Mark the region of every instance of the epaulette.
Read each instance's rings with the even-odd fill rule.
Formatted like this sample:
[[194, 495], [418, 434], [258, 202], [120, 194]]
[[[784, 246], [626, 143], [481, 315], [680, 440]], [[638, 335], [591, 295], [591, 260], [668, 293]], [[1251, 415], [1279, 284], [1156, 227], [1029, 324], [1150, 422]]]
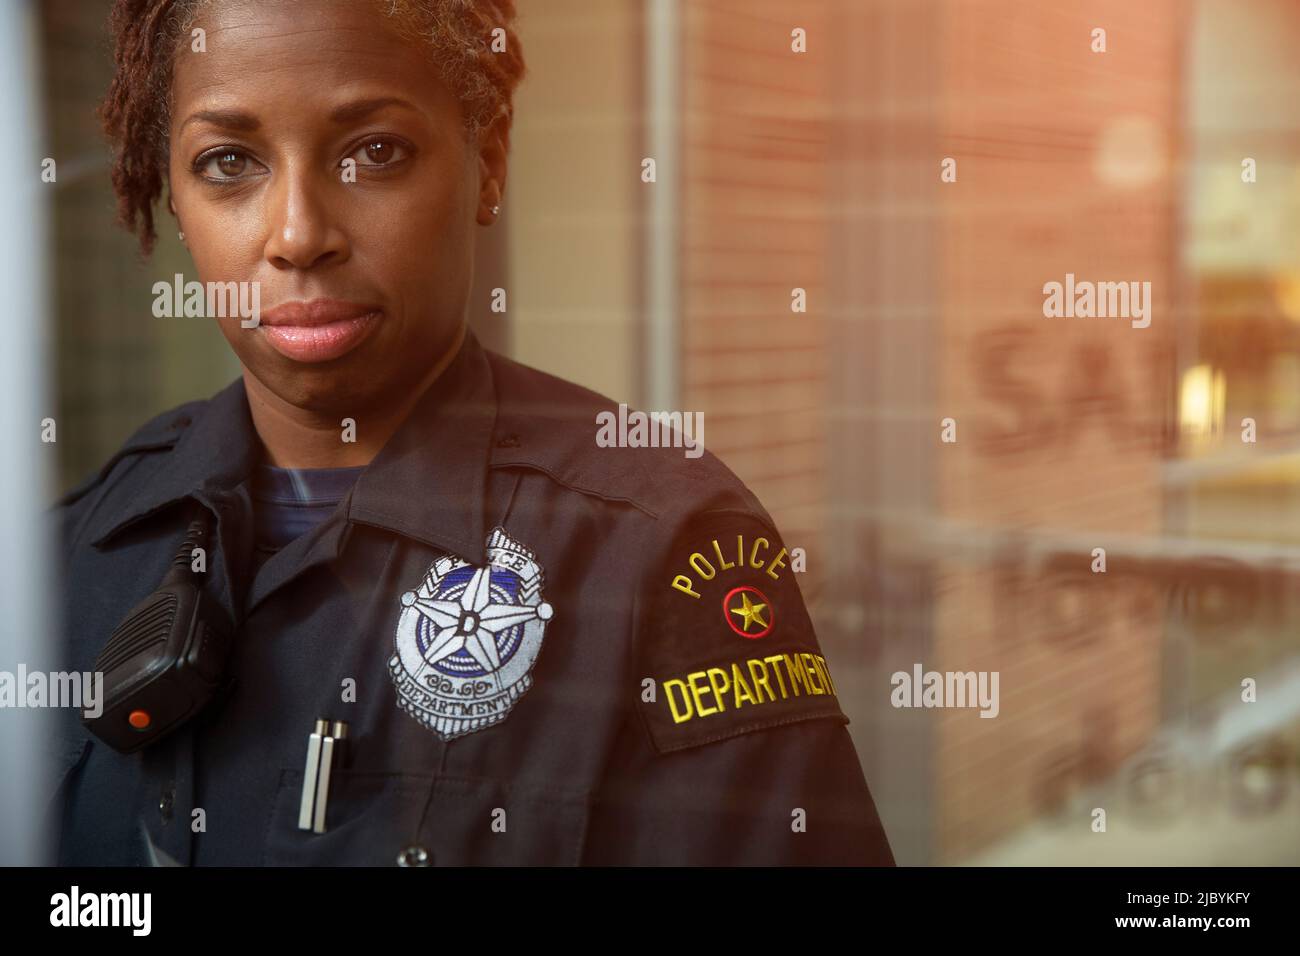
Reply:
[[128, 457], [147, 452], [170, 450], [176, 443], [199, 409], [206, 404], [206, 400], [195, 400], [172, 408], [152, 418], [134, 432], [123, 444], [99, 469], [55, 501], [53, 508], [64, 507], [74, 503], [101, 484], [110, 474], [119, 462]]
[[601, 415], [619, 416], [621, 405], [599, 393], [488, 351], [497, 392], [498, 406], [493, 464], [498, 465], [523, 465], [544, 471], [558, 482], [579, 491], [630, 504], [656, 518], [687, 508], [705, 505], [749, 512], [762, 519], [771, 521], [756, 497], [722, 461], [705, 448], [699, 457], [686, 457], [683, 447], [644, 447], [629, 455], [596, 445]]

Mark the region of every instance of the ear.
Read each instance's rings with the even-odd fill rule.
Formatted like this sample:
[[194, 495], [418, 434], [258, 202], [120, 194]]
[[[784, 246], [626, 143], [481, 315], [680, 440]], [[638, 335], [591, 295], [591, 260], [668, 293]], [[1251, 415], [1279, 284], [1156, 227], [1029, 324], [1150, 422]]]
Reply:
[[480, 132], [478, 140], [479, 193], [478, 222], [488, 226], [498, 218], [492, 213], [493, 207], [499, 206], [503, 200], [507, 172], [509, 139], [509, 116], [502, 114], [489, 126]]

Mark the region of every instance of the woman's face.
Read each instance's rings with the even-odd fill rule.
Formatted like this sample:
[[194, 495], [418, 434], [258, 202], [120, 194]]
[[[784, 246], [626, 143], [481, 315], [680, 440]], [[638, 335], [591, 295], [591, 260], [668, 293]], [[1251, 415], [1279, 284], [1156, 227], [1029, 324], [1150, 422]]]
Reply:
[[488, 223], [504, 183], [504, 152], [497, 137], [485, 137], [483, 149], [467, 144], [460, 107], [417, 42], [400, 38], [372, 2], [309, 0], [271, 4], [223, 1], [210, 6], [195, 25], [206, 30], [206, 52], [195, 52], [188, 41], [177, 57], [173, 77], [169, 173], [173, 205], [202, 282], [260, 282], [261, 324], [245, 329], [237, 315], [217, 320], [242, 364], [260, 385], [295, 407], [328, 414], [356, 415], [379, 402], [401, 402], [429, 373], [458, 335], [472, 278], [475, 223]]

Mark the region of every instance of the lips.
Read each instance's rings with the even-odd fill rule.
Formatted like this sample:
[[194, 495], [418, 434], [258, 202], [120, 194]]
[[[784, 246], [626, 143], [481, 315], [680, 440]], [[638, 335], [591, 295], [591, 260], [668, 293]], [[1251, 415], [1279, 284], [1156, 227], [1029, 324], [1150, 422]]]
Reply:
[[361, 344], [379, 323], [383, 312], [376, 306], [322, 298], [309, 301], [295, 301], [283, 303], [262, 314], [259, 325], [260, 332], [276, 350], [290, 359], [301, 362], [324, 362], [343, 356]]

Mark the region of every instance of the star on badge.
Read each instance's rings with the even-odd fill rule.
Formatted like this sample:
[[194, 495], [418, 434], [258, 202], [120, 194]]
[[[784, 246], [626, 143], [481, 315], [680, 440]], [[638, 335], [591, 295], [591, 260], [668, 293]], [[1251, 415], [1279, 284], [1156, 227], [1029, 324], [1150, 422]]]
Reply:
[[418, 589], [403, 592], [396, 636], [396, 653], [388, 663], [400, 706], [445, 741], [502, 722], [518, 700], [532, 685], [531, 671], [541, 648], [545, 627], [553, 615], [553, 607], [542, 599], [543, 572], [534, 554], [498, 527], [489, 534], [486, 545], [489, 565], [478, 568], [455, 556], [440, 557], [427, 571]]
[[435, 636], [423, 653], [424, 662], [433, 664], [457, 652], [465, 651], [486, 671], [495, 671], [502, 665], [495, 637], [504, 630], [534, 619], [549, 620], [553, 613], [551, 606], [544, 602], [536, 606], [492, 602], [490, 588], [492, 571], [489, 567], [476, 570], [458, 600], [438, 600], [424, 599], [415, 591], [405, 592], [400, 600], [404, 607], [411, 607], [434, 624]]

